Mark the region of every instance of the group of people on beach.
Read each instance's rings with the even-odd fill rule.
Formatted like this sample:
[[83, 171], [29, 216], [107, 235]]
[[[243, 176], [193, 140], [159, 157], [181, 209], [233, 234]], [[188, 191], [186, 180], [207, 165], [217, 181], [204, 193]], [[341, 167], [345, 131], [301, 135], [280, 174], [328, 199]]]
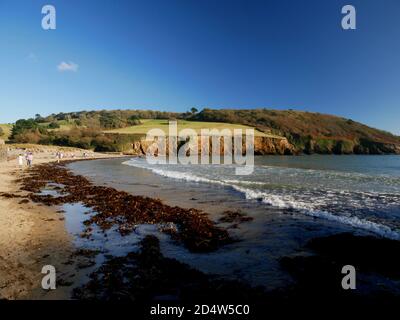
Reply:
[[59, 163], [64, 157], [64, 153], [61, 151], [57, 151], [56, 154], [57, 163]]
[[25, 161], [27, 166], [30, 167], [32, 166], [33, 162], [33, 153], [26, 150], [25, 155], [21, 154], [19, 154], [18, 159], [18, 166], [22, 168], [24, 164], [24, 159]]
[[[65, 157], [73, 159], [77, 158], [76, 157], [75, 153], [70, 153], [65, 155], [63, 152], [64, 151], [57, 151], [56, 154], [57, 163], [58, 163]], [[86, 157], [84, 152], [83, 157]]]
[[[29, 151], [25, 151], [25, 153], [20, 153], [17, 158], [19, 168], [23, 168], [24, 167], [24, 163], [26, 163], [26, 166], [31, 167], [33, 164], [33, 153]], [[64, 152], [62, 151], [57, 151], [55, 155], [55, 157], [57, 161], [57, 163], [59, 163], [65, 158], [75, 159], [76, 157], [75, 153], [64, 154]], [[87, 152], [83, 152], [82, 155], [83, 158], [87, 158], [89, 156]]]

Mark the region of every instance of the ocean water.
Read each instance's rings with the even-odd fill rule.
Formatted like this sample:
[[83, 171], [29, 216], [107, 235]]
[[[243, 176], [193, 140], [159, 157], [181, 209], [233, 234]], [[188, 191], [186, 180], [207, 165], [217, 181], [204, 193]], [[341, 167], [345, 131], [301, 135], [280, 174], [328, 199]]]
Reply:
[[[98, 185], [105, 185], [134, 194], [158, 198], [169, 205], [200, 209], [208, 213], [211, 218], [222, 227], [227, 228], [233, 239], [239, 240], [210, 253], [192, 253], [169, 237], [145, 226], [138, 226], [137, 232], [123, 239], [118, 234], [110, 232], [107, 237], [88, 242], [77, 239], [78, 245], [105, 250], [108, 254], [121, 255], [137, 248], [137, 242], [147, 234], [156, 234], [160, 237], [162, 254], [177, 259], [207, 273], [217, 274], [229, 279], [239, 279], [254, 285], [261, 285], [271, 289], [281, 287], [291, 282], [291, 277], [280, 268], [279, 261], [281, 257], [306, 253], [304, 245], [312, 238], [346, 232], [362, 235], [371, 235], [400, 240], [400, 156], [314, 156], [256, 156], [254, 174], [245, 176], [236, 176], [234, 165], [150, 165], [142, 158], [114, 159], [76, 162], [69, 165], [72, 171], [85, 176]], [[255, 220], [237, 225], [218, 222], [225, 210], [239, 210]], [[67, 210], [66, 221], [76, 215], [84, 215], [83, 210]], [[72, 223], [71, 234], [80, 233], [78, 226]]]
[[250, 175], [236, 176], [233, 165], [150, 165], [142, 158], [135, 158], [124, 162], [125, 165], [147, 169], [155, 174], [172, 179], [180, 180], [186, 183], [217, 184], [236, 191], [239, 197], [243, 197], [249, 201], [258, 202], [264, 205], [267, 211], [269, 207], [285, 210], [292, 210], [298, 213], [350, 225], [356, 228], [365, 229], [385, 237], [400, 240], [400, 156], [324, 156], [268, 156], [256, 157], [254, 172]]

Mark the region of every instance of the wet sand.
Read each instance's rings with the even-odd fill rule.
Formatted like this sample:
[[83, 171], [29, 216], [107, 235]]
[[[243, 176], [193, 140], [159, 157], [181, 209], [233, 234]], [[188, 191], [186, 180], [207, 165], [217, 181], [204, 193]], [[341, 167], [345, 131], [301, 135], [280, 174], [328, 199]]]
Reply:
[[[113, 226], [123, 236], [135, 231], [136, 225], [172, 223], [179, 225], [178, 229], [172, 228], [159, 230], [191, 251], [199, 252], [219, 250], [229, 244], [229, 229], [227, 235], [223, 227], [198, 210], [169, 206], [158, 200], [135, 195], [109, 187], [94, 184], [84, 177], [72, 173], [62, 165], [48, 164], [49, 158], [44, 160], [28, 174], [19, 172], [11, 162], [1, 168], [0, 200], [2, 224], [8, 224], [1, 236], [0, 297], [10, 299], [65, 299], [126, 300], [136, 302], [144, 302], [172, 300], [200, 303], [206, 300], [210, 302], [233, 301], [239, 297], [242, 302], [258, 303], [262, 305], [278, 303], [290, 304], [324, 299], [328, 302], [358, 303], [364, 305], [374, 302], [395, 302], [400, 296], [398, 287], [400, 276], [398, 266], [391, 263], [399, 248], [398, 241], [335, 232], [332, 236], [318, 236], [304, 244], [299, 244], [296, 251], [279, 260], [282, 269], [294, 279], [293, 283], [277, 289], [269, 290], [249, 285], [246, 281], [224, 279], [215, 275], [202, 272], [175, 258], [167, 257], [161, 252], [159, 240], [153, 236], [145, 236], [138, 249], [120, 257], [108, 255], [100, 268], [96, 269], [94, 261], [97, 252], [74, 247], [71, 237], [66, 230], [62, 214], [57, 212], [57, 205], [80, 202], [95, 211], [94, 215], [88, 216], [85, 224], [87, 231], [83, 236], [88, 238], [92, 236], [90, 228], [96, 226], [106, 232]], [[39, 289], [41, 277], [40, 270], [44, 264], [52, 264], [61, 272], [58, 276], [59, 290], [47, 292]], [[352, 292], [341, 290], [341, 267], [346, 264], [355, 264], [360, 282], [359, 290]], [[236, 211], [229, 211], [218, 220], [223, 223], [251, 224], [253, 219]], [[49, 183], [60, 185], [57, 196], [41, 192]], [[13, 181], [17, 178], [21, 179], [19, 186]], [[83, 275], [90, 275], [84, 282]]]

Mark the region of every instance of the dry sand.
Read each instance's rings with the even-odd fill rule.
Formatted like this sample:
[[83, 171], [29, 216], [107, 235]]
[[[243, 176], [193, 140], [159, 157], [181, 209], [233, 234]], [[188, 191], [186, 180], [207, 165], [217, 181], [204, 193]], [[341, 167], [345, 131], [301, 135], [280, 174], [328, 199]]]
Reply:
[[[21, 204], [21, 199], [0, 197], [0, 299], [69, 299], [72, 287], [58, 287], [57, 290], [46, 291], [41, 288], [41, 282], [44, 275], [40, 273], [44, 265], [53, 265], [57, 271], [57, 279], [74, 282], [80, 275], [73, 266], [79, 261], [75, 260], [71, 265], [70, 257], [75, 250], [70, 236], [65, 229], [63, 213], [57, 212], [57, 209], [30, 202]], [[26, 168], [22, 170], [18, 167], [16, 158], [12, 157], [8, 162], [0, 162], [0, 192], [12, 193], [23, 196], [15, 180], [27, 173]], [[41, 147], [30, 148], [34, 151], [34, 164], [55, 161], [54, 153], [57, 148]], [[98, 154], [90, 154], [89, 158], [113, 157], [109, 155]], [[83, 152], [75, 150], [77, 156]], [[17, 154], [12, 150], [11, 154]]]

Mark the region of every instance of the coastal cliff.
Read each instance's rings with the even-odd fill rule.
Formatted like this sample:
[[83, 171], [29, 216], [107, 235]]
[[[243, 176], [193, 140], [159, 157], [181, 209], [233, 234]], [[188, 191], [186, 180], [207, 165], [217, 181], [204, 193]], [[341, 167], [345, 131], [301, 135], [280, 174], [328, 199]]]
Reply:
[[[295, 147], [291, 144], [290, 144], [286, 138], [256, 136], [254, 139], [254, 153], [257, 155], [271, 155], [275, 154], [282, 155], [290, 155], [296, 153]], [[147, 141], [143, 138], [136, 141], [132, 143], [132, 147], [129, 151], [125, 146], [124, 151], [125, 154], [144, 155], [147, 149], [153, 145], [155, 141]], [[224, 145], [223, 140], [221, 137], [220, 146], [220, 154], [224, 154]], [[210, 137], [209, 142], [209, 150], [212, 150], [212, 140]], [[184, 141], [178, 144], [178, 150], [184, 145]], [[242, 150], [245, 150], [245, 139], [243, 139]], [[198, 137], [199, 153], [201, 153], [200, 146], [200, 139]]]
[[[344, 154], [400, 154], [400, 144], [392, 143], [385, 143], [360, 139], [357, 141], [348, 140], [322, 139], [310, 139], [302, 145], [296, 145], [289, 142], [287, 138], [256, 136], [254, 139], [254, 151], [255, 155], [286, 155], [309, 154], [335, 154], [339, 155]], [[124, 154], [144, 155], [146, 151], [155, 141], [147, 141], [143, 138], [139, 139], [136, 138], [134, 142], [126, 144], [123, 149]], [[223, 142], [221, 139], [220, 155], [224, 153]], [[210, 140], [209, 150], [211, 150], [212, 146], [212, 141]], [[178, 147], [178, 149], [185, 143], [181, 142]], [[244, 140], [242, 148], [244, 151]]]
[[294, 147], [294, 153], [301, 153], [310, 154], [314, 153], [323, 154], [400, 154], [400, 137], [386, 131], [373, 128], [353, 120], [333, 115], [301, 111], [289, 110], [274, 110], [262, 108], [264, 109], [240, 110], [220, 110], [205, 109], [191, 117], [190, 120], [195, 121], [215, 121], [225, 123], [234, 123], [251, 126], [263, 133], [286, 137], [288, 142]]
[[297, 152], [294, 146], [288, 142], [287, 138], [280, 138], [260, 137], [255, 137], [254, 146], [254, 151], [256, 155], [267, 155], [272, 154], [285, 155], [289, 155], [297, 153]]
[[382, 154], [400, 154], [400, 144], [392, 142], [393, 143], [388, 143], [377, 141], [373, 141], [366, 139], [359, 139], [354, 140], [340, 139], [318, 138], [315, 139], [309, 138], [305, 142], [295, 147], [298, 152], [308, 154], [335, 154], [339, 155], [344, 154], [373, 154], [377, 155]]

